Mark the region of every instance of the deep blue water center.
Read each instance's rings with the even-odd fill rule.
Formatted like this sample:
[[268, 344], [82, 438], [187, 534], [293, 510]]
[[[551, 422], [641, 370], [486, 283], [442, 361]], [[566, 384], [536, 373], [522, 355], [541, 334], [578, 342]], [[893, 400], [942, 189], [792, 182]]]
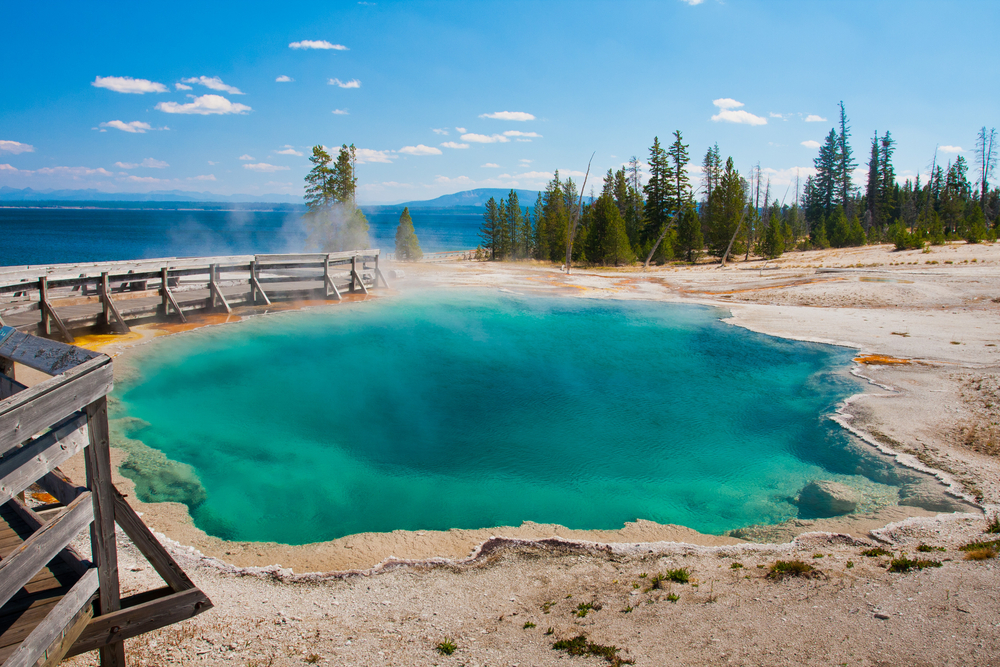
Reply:
[[190, 467], [186, 484], [172, 483], [168, 466], [133, 464], [130, 470], [146, 500], [177, 499], [187, 502], [198, 527], [227, 539], [302, 544], [368, 531], [467, 528], [515, 525], [527, 520], [584, 528], [618, 528], [635, 518], [684, 525], [708, 533], [796, 517], [793, 497], [811, 479], [834, 479], [876, 495], [881, 486], [859, 472], [879, 467], [826, 416], [859, 385], [846, 372], [850, 351], [760, 335], [719, 322], [725, 311], [698, 306], [517, 295], [498, 291], [436, 291], [246, 320], [162, 340], [134, 358], [135, 377], [116, 389], [127, 435]]

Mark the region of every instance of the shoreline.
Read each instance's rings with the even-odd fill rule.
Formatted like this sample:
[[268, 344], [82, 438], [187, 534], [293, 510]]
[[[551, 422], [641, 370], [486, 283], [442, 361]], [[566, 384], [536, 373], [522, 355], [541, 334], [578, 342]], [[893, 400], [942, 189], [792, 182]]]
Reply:
[[[438, 531], [396, 531], [389, 533], [365, 533], [304, 545], [285, 545], [263, 542], [231, 542], [208, 535], [194, 526], [186, 507], [178, 503], [136, 503], [133, 482], [121, 476], [120, 468], [126, 459], [123, 450], [116, 450], [115, 483], [127, 491], [136, 510], [146, 513], [146, 520], [180, 551], [194, 550], [209, 560], [219, 559], [228, 568], [257, 568], [274, 566], [299, 573], [294, 576], [353, 571], [374, 571], [388, 562], [403, 561], [413, 564], [428, 564], [444, 559], [449, 562], [464, 560], [490, 540], [499, 537], [521, 540], [541, 540], [553, 537], [600, 544], [665, 543], [710, 546], [741, 543], [736, 538], [703, 534], [683, 526], [663, 525], [645, 521], [631, 522], [616, 530], [577, 530], [555, 525], [526, 522], [519, 526], [502, 526], [482, 529]], [[543, 267], [510, 267], [463, 263], [460, 270], [453, 267], [407, 267], [416, 271], [421, 282], [431, 273], [430, 283], [439, 286], [475, 286], [441, 282], [442, 273], [454, 275], [468, 268], [520, 269], [526, 280], [537, 283], [522, 286], [538, 292], [538, 282], [549, 283], [542, 291], [569, 294], [579, 297], [620, 298], [699, 304], [728, 309], [731, 315], [721, 318], [724, 323], [783, 338], [850, 347], [861, 354], [872, 351], [858, 342], [769, 331], [749, 315], [755, 304], [734, 304], [687, 294], [621, 294], [620, 289], [610, 288], [611, 293], [586, 294], [589, 288], [565, 284], [581, 276], [586, 281], [624, 279], [632, 284], [659, 281], [669, 269], [647, 276], [624, 273], [614, 275], [580, 272], [552, 281], [551, 269]], [[758, 544], [760, 537], [787, 542], [809, 532], [844, 533], [863, 538], [872, 531], [909, 518], [935, 516], [934, 512], [898, 505], [890, 511], [865, 516], [851, 515], [816, 521], [791, 520], [775, 526], [748, 526]], [[954, 475], [923, 463], [909, 453], [892, 448], [863, 429], [853, 425], [858, 416], [850, 411], [852, 404], [875, 394], [865, 391], [846, 398], [830, 418], [861, 441], [896, 460], [899, 465], [936, 477], [950, 495], [975, 504], [974, 512], [983, 510]], [[109, 345], [105, 350], [120, 355], [166, 335], [181, 333], [201, 326], [178, 327], [166, 323], [141, 327], [141, 338]], [[862, 365], [855, 361], [849, 372], [882, 389], [890, 387], [860, 372]], [[289, 304], [271, 311], [289, 311], [319, 304]], [[210, 317], [202, 326], [214, 326], [234, 319]], [[67, 467], [70, 477], [78, 472]]]

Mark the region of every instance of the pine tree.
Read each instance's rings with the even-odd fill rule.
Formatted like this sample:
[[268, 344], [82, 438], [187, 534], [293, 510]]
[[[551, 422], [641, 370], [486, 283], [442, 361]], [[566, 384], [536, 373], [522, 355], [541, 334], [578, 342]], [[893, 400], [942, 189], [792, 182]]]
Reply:
[[686, 167], [689, 163], [688, 145], [682, 143], [682, 136], [680, 130], [675, 130], [673, 134], [675, 140], [667, 152], [671, 160], [671, 166], [674, 178], [671, 213], [674, 218], [679, 218], [685, 204], [691, 197], [690, 185]]
[[696, 262], [704, 247], [704, 240], [701, 228], [701, 222], [693, 202], [688, 201], [682, 211], [677, 226], [677, 248], [688, 262]]
[[849, 194], [852, 188], [852, 173], [857, 165], [852, 156], [852, 150], [849, 143], [850, 130], [843, 100], [839, 103], [840, 113], [839, 125], [841, 130], [837, 136], [836, 167], [836, 181], [837, 185], [836, 202], [846, 207], [850, 198]]
[[879, 151], [879, 173], [880, 177], [879, 196], [879, 202], [882, 215], [880, 223], [886, 220], [891, 220], [897, 217], [896, 203], [898, 191], [892, 158], [895, 148], [895, 142], [891, 137], [891, 133], [887, 130], [880, 142]]
[[491, 197], [486, 204], [486, 210], [483, 215], [483, 222], [480, 227], [479, 236], [482, 241], [482, 246], [487, 252], [490, 259], [498, 259], [497, 254], [500, 242], [501, 230], [502, 225], [499, 208], [495, 198]]
[[355, 147], [341, 146], [336, 163], [331, 167], [332, 158], [322, 146], [315, 146], [310, 160], [314, 165], [305, 179], [307, 184], [306, 195], [307, 213], [304, 220], [309, 232], [307, 244], [325, 253], [369, 248], [368, 223], [362, 211], [356, 206], [355, 197], [357, 180], [355, 174]]
[[511, 245], [509, 219], [506, 199], [501, 199], [498, 203], [498, 211], [499, 227], [497, 231], [498, 238], [494, 253], [493, 259], [498, 260], [504, 260], [509, 254]]
[[878, 133], [876, 130], [871, 146], [871, 152], [868, 165], [869, 169], [866, 187], [866, 204], [867, 216], [871, 225], [877, 226], [881, 225], [880, 205], [881, 178], [880, 173], [881, 157], [879, 147]]
[[423, 254], [416, 235], [412, 219], [407, 207], [405, 207], [401, 215], [395, 237], [395, 255], [397, 260], [408, 261], [417, 261], [421, 259]]
[[814, 160], [814, 165], [817, 173], [813, 181], [818, 199], [817, 203], [824, 219], [829, 217], [835, 203], [835, 199], [838, 188], [838, 161], [839, 141], [835, 130], [832, 128], [820, 150], [819, 155]]
[[673, 182], [674, 178], [668, 156], [659, 143], [658, 137], [654, 137], [654, 143], [650, 149], [649, 162], [649, 178], [644, 188], [646, 197], [645, 210], [645, 222], [643, 240], [651, 244], [658, 238], [669, 223], [673, 204], [675, 199]]
[[[717, 185], [713, 190], [710, 203], [711, 215], [709, 222], [709, 233], [706, 239], [710, 253], [714, 256], [722, 258], [736, 233], [742, 219], [747, 202], [748, 185], [735, 168], [733, 159], [729, 157]], [[744, 247], [738, 238], [730, 250], [735, 254], [743, 253]]]

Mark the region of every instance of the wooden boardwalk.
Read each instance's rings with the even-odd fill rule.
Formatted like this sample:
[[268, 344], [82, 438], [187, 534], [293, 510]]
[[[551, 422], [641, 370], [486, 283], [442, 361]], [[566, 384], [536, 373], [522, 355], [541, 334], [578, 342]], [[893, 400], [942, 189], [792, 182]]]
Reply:
[[341, 253], [273, 255], [146, 260], [132, 262], [28, 267], [0, 267], [0, 323], [22, 331], [46, 336], [57, 335], [72, 344], [74, 331], [92, 330], [126, 332], [130, 324], [152, 319], [184, 319], [191, 312], [230, 312], [234, 306], [269, 305], [275, 301], [321, 299], [339, 300], [343, 293], [364, 293], [389, 284], [379, 266], [380, 250], [365, 250]]
[[[212, 607], [211, 601], [194, 585], [111, 483], [107, 396], [113, 385], [113, 360], [104, 354], [33, 336], [4, 325], [0, 330], [0, 657], [3, 667], [56, 664], [67, 656], [99, 649], [102, 667], [125, 665], [123, 640], [197, 615]], [[121, 599], [118, 575], [116, 525], [130, 539], [164, 581], [165, 586]], [[60, 473], [59, 465], [82, 452], [86, 468], [86, 486], [79, 486]], [[16, 381], [16, 363], [51, 376], [30, 388]], [[86, 530], [90, 535], [90, 552], [86, 558], [72, 548], [74, 539]], [[25, 503], [25, 493], [35, 491], [49, 504], [33, 507]], [[42, 284], [44, 308], [49, 307]]]

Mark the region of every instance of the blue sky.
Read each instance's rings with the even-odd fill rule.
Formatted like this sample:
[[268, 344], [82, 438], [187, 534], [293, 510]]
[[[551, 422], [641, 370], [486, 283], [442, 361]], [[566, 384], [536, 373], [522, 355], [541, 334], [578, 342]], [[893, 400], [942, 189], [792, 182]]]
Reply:
[[89, 188], [122, 193], [172, 189], [251, 194], [300, 194], [311, 145], [353, 143], [359, 148], [359, 201], [366, 203], [418, 200], [477, 187], [541, 188], [554, 171], [581, 175], [592, 152], [597, 178], [635, 155], [644, 160], [655, 134], [666, 144], [673, 129], [681, 129], [696, 164], [713, 142], [746, 173], [758, 160], [781, 199], [798, 170], [805, 180], [820, 143], [836, 121], [838, 101], [843, 100], [852, 123], [854, 156], [864, 169], [873, 132], [890, 130], [897, 143], [895, 170], [903, 176], [926, 172], [936, 149], [942, 162], [963, 153], [970, 162], [978, 128], [998, 126], [997, 50], [990, 30], [1000, 24], [1000, 3], [695, 0], [648, 2], [305, 2], [37, 3], [0, 0], [4, 22], [0, 79], [0, 185], [40, 189]]

